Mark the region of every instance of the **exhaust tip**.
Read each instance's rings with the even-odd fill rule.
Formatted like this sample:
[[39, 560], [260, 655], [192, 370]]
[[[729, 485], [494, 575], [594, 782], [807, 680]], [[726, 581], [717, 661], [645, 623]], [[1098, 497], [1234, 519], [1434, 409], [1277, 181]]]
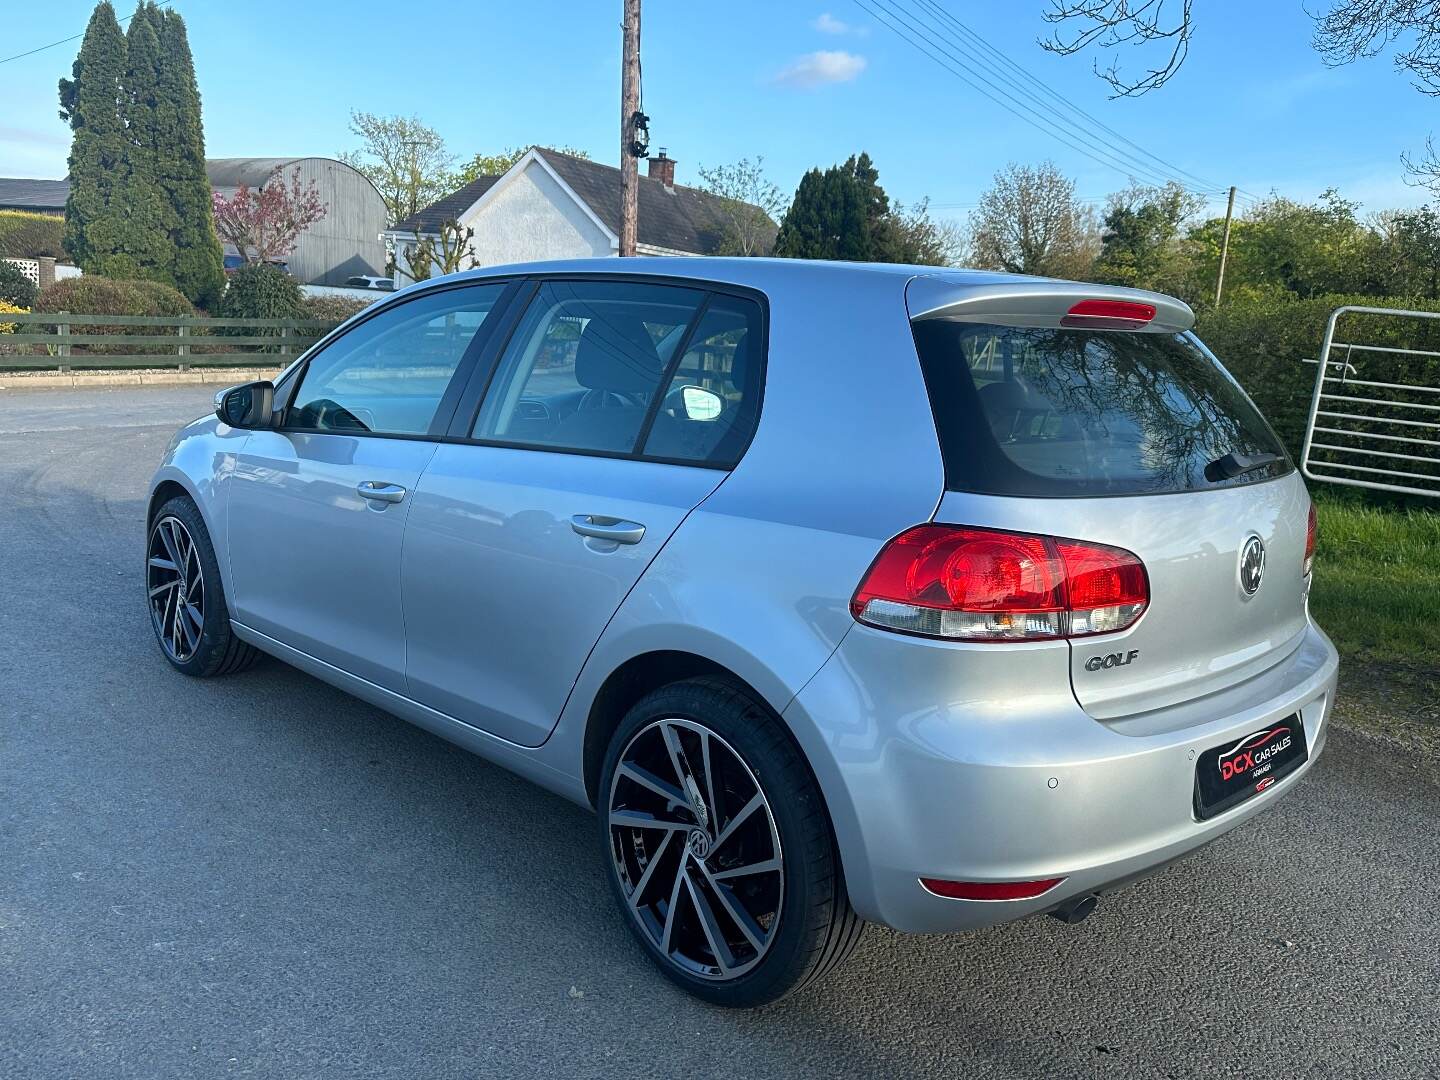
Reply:
[[1073, 899], [1048, 912], [1050, 916], [1068, 925], [1078, 924], [1095, 911], [1098, 906], [1099, 898], [1098, 894], [1090, 893]]

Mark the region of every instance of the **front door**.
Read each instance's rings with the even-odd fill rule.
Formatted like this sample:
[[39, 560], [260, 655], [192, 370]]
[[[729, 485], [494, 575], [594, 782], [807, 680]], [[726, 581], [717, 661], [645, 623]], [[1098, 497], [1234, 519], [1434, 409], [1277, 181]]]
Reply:
[[505, 350], [473, 428], [459, 429], [470, 441], [441, 444], [422, 477], [410, 510], [403, 561], [409, 694], [427, 705], [515, 743], [538, 746], [550, 733], [588, 655], [621, 602], [687, 514], [718, 486], [747, 443], [755, 422], [763, 345], [759, 305], [751, 300], [679, 286], [590, 280], [542, 282]]
[[485, 284], [430, 292], [387, 308], [332, 341], [307, 361], [278, 428], [253, 433], [238, 456], [230, 490], [229, 545], [234, 591], [232, 615], [241, 623], [348, 672], [397, 692], [404, 692], [404, 640], [399, 577], [401, 541], [419, 477], [437, 449], [431, 430], [448, 422], [457, 383], [464, 379], [478, 349], [480, 329], [503, 291], [503, 284]]

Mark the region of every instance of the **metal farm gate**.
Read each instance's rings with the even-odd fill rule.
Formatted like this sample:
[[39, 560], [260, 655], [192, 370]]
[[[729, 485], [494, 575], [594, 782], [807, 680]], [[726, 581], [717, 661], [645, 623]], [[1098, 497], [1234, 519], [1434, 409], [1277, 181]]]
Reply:
[[[1318, 481], [1440, 499], [1440, 321], [1440, 313], [1343, 305], [1331, 313], [1324, 331], [1300, 464], [1304, 475]], [[1432, 349], [1406, 348], [1393, 344], [1365, 343], [1335, 340], [1338, 321], [1346, 314], [1389, 317], [1391, 329], [1409, 319], [1420, 337], [1434, 336], [1438, 346]], [[1347, 337], [1363, 338], [1369, 335], [1347, 330]]]

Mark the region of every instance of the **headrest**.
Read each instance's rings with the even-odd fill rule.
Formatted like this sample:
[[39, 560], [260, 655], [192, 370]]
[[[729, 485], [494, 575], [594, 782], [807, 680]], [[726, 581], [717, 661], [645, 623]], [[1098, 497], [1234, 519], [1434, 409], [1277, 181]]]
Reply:
[[642, 320], [632, 315], [605, 313], [592, 316], [581, 333], [576, 352], [575, 373], [577, 381], [587, 388], [628, 393], [654, 392], [662, 373], [662, 365], [653, 341]]

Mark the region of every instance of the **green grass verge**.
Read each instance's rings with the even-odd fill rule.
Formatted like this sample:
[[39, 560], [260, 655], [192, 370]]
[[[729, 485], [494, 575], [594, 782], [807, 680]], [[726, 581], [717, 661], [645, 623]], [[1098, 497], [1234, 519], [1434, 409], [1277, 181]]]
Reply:
[[1347, 657], [1440, 670], [1440, 513], [1419, 509], [1385, 509], [1336, 499], [1323, 492], [1315, 492], [1319, 535], [1310, 610]]
[[1315, 485], [1319, 538], [1310, 604], [1315, 620], [1331, 636], [1342, 656], [1339, 719], [1384, 738], [1440, 752], [1440, 509], [1381, 507], [1364, 503]]

